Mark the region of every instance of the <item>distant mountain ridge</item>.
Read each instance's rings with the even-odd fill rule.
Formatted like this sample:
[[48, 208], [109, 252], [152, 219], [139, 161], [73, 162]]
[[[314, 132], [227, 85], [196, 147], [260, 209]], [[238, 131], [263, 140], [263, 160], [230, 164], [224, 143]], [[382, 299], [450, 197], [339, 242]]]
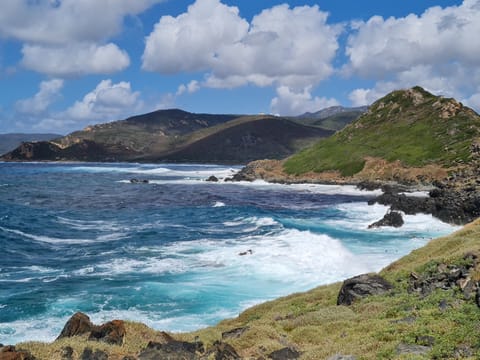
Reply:
[[332, 106], [313, 113], [308, 112], [296, 117], [295, 120], [303, 124], [310, 126], [315, 126], [336, 131], [340, 130], [353, 121], [357, 119], [368, 110], [368, 106], [347, 108], [349, 107], [336, 106]]
[[0, 155], [4, 154], [15, 149], [16, 148], [21, 145], [22, 142], [42, 141], [46, 141], [61, 137], [62, 135], [57, 134], [45, 133], [30, 133], [32, 134], [26, 133], [7, 133], [5, 134], [0, 134]]
[[308, 112], [296, 117], [300, 118], [319, 119], [325, 119], [332, 116], [343, 113], [348, 112], [354, 112], [363, 113], [368, 110], [368, 106], [354, 107], [332, 106], [320, 110], [316, 112], [312, 113]]
[[288, 156], [320, 139], [331, 135], [335, 131], [293, 121], [292, 119], [266, 115], [247, 116], [241, 115], [226, 115], [196, 114], [177, 109], [168, 109], [131, 117], [124, 120], [89, 126], [84, 129], [48, 142], [27, 142], [4, 156], [2, 160], [13, 161], [45, 160], [50, 161], [65, 160], [88, 161], [171, 161], [241, 163], [264, 158], [281, 158]]

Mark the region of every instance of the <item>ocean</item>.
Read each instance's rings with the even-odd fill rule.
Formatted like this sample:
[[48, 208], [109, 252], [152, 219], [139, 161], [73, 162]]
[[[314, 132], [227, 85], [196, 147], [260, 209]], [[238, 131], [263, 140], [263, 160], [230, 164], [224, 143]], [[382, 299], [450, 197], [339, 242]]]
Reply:
[[[96, 324], [116, 319], [140, 321], [156, 329], [176, 332], [193, 330], [214, 324], [260, 302], [347, 278], [361, 273], [377, 271], [414, 249], [422, 246], [431, 238], [450, 233], [457, 228], [426, 215], [406, 216], [403, 228], [367, 229], [369, 224], [383, 217], [388, 208], [380, 205], [368, 206], [366, 201], [380, 193], [357, 190], [354, 186], [300, 185], [269, 184], [261, 181], [233, 183], [222, 181], [237, 171], [239, 167], [188, 164], [0, 163], [0, 344], [14, 344], [25, 340], [54, 341], [71, 315], [78, 311], [86, 312]], [[204, 181], [211, 175], [219, 177], [219, 183]], [[131, 183], [133, 178], [149, 182]]]

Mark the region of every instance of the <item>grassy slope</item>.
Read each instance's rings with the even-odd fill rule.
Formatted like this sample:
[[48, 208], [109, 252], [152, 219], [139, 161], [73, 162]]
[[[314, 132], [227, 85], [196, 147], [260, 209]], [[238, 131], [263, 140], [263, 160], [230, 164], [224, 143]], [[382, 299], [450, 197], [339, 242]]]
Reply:
[[[414, 344], [418, 336], [432, 336], [436, 341], [429, 354], [421, 356], [404, 356], [399, 358], [410, 359], [453, 358], [456, 349], [466, 346], [472, 350], [472, 359], [480, 357], [480, 344], [478, 337], [480, 326], [480, 312], [473, 299], [467, 301], [459, 291], [439, 289], [424, 298], [406, 291], [410, 272], [425, 273], [436, 263], [460, 264], [464, 254], [470, 252], [480, 254], [480, 219], [450, 236], [437, 239], [387, 267], [381, 274], [395, 285], [395, 289], [392, 294], [367, 298], [349, 307], [336, 305], [336, 298], [340, 287], [339, 283], [320, 287], [304, 293], [295, 294], [250, 308], [234, 319], [226, 320], [215, 326], [192, 333], [174, 335], [180, 339], [191, 341], [197, 336], [208, 345], [221, 338], [222, 332], [247, 325], [248, 329], [239, 339], [228, 340], [244, 358], [258, 358], [286, 346], [294, 346], [303, 352], [302, 359], [324, 359], [338, 353], [356, 355], [360, 359], [397, 358], [396, 349], [400, 343]], [[53, 344], [24, 344], [18, 347], [30, 349], [39, 359], [55, 359], [64, 345], [74, 346], [78, 355], [85, 346], [104, 349], [112, 354], [137, 354], [150, 339], [161, 338], [160, 334], [138, 324], [127, 323], [127, 338], [124, 347], [113, 347], [96, 343], [87, 343], [81, 338], [64, 340]], [[439, 304], [443, 299], [448, 305], [445, 310], [441, 310]], [[478, 270], [472, 274], [475, 281], [480, 279]], [[415, 318], [410, 322], [401, 320]]]
[[163, 155], [160, 159], [164, 159], [179, 161], [219, 161], [235, 161], [246, 162], [262, 158], [283, 158], [315, 142], [320, 138], [330, 136], [333, 131], [302, 125], [288, 119], [269, 116], [250, 116], [239, 118], [226, 123], [197, 131], [180, 140], [176, 148], [167, 155]]
[[[292, 174], [302, 174], [310, 171], [319, 172], [330, 170], [338, 170], [346, 177], [361, 171], [365, 163], [365, 157], [377, 157], [392, 161], [399, 160], [407, 166], [422, 166], [433, 163], [448, 167], [460, 162], [468, 162], [470, 154], [470, 144], [480, 136], [480, 117], [469, 109], [463, 107], [452, 117], [442, 117], [443, 110], [451, 104], [461, 105], [452, 100], [436, 97], [420, 88], [415, 88], [409, 91], [395, 91], [373, 104], [367, 113], [335, 135], [288, 159], [285, 164], [285, 170]], [[419, 105], [413, 94], [422, 96]]]

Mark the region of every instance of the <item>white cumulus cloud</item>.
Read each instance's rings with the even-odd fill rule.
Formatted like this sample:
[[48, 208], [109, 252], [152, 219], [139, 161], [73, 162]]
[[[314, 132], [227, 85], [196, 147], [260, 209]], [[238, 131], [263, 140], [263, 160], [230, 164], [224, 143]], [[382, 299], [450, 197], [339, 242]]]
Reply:
[[120, 82], [115, 84], [110, 80], [103, 80], [97, 85], [95, 89], [85, 95], [81, 101], [77, 101], [62, 114], [65, 118], [80, 121], [89, 121], [98, 120], [105, 122], [112, 120], [117, 120], [126, 114], [134, 114], [142, 105], [139, 99], [140, 93], [132, 91], [131, 86], [129, 82]]
[[29, 43], [37, 43], [54, 45], [67, 44], [74, 42], [98, 42], [117, 34], [121, 31], [124, 17], [128, 15], [134, 15], [142, 12], [152, 5], [163, 0], [54, 0], [37, 0], [33, 1], [17, 0], [3, 0], [0, 15], [0, 34], [4, 37], [12, 38]]
[[38, 72], [54, 76], [79, 76], [87, 74], [107, 74], [120, 71], [129, 66], [130, 62], [128, 54], [112, 43], [104, 45], [98, 45], [91, 43], [82, 43], [58, 47], [54, 47], [39, 45], [25, 45], [22, 50], [23, 56], [22, 65], [27, 68]]
[[176, 17], [166, 16], [162, 17], [151, 34], [146, 39], [146, 45], [143, 57], [143, 69], [163, 73], [193, 72], [202, 71], [209, 74], [202, 86], [225, 88], [242, 86], [250, 83], [259, 86], [279, 85], [300, 89], [316, 84], [333, 73], [332, 62], [338, 48], [338, 37], [343, 27], [326, 24], [328, 15], [320, 10], [318, 6], [306, 6], [291, 8], [287, 5], [280, 5], [263, 11], [252, 19], [251, 24], [240, 16], [238, 8], [226, 5], [217, 0], [198, 0], [189, 7], [187, 12]]
[[471, 93], [478, 93], [477, 87], [480, 80], [480, 46], [476, 46], [480, 32], [480, 0], [464, 0], [461, 5], [442, 8], [438, 6], [432, 7], [419, 16], [413, 14], [400, 18], [392, 17], [385, 19], [376, 15], [365, 22], [355, 22], [353, 34], [349, 37], [346, 52], [350, 62], [343, 68], [347, 75], [354, 75], [378, 81], [371, 89], [356, 89], [349, 95], [354, 105], [369, 103], [385, 93], [394, 89], [420, 85], [435, 93], [460, 99], [471, 98], [471, 103], [476, 103]]
[[60, 79], [51, 79], [53, 80], [43, 81], [40, 83], [39, 90], [34, 96], [30, 98], [17, 101], [15, 107], [18, 112], [25, 114], [37, 115], [42, 113], [46, 111], [51, 104], [60, 96], [60, 91], [64, 85], [64, 81]]
[[332, 106], [340, 105], [338, 101], [332, 98], [317, 97], [313, 97], [311, 93], [311, 88], [307, 87], [300, 92], [295, 92], [286, 86], [280, 86], [277, 90], [277, 95], [271, 102], [271, 109], [272, 113], [286, 116], [299, 115], [308, 112], [314, 112]]
[[22, 52], [23, 56], [22, 63], [24, 67], [38, 72], [56, 76], [74, 76], [86, 74], [107, 74], [125, 69], [130, 63], [127, 53], [116, 45], [107, 41], [112, 37], [120, 33], [123, 27], [123, 21], [126, 16], [132, 16], [142, 12], [154, 4], [163, 0], [45, 0], [26, 1], [22, 0], [4, 0], [0, 13], [0, 37], [9, 38], [23, 42]]

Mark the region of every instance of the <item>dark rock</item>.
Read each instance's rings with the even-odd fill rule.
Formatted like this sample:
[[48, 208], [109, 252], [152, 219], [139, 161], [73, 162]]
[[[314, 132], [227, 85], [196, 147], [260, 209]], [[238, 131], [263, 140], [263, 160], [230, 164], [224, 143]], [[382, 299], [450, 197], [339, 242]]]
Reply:
[[241, 252], [237, 255], [242, 256], [249, 255], [253, 254], [253, 250], [249, 249], [249, 250], [242, 252]]
[[137, 360], [137, 358], [133, 356], [126, 356], [121, 359], [123, 360]]
[[397, 350], [397, 354], [400, 355], [404, 354], [419, 355], [424, 355], [430, 351], [432, 347], [420, 345], [406, 344], [402, 343], [398, 345]]
[[83, 352], [80, 357], [80, 360], [108, 360], [108, 354], [100, 350], [96, 349], [94, 353], [91, 348], [85, 348]]
[[268, 357], [269, 358], [273, 360], [292, 360], [297, 359], [299, 358], [301, 354], [297, 351], [294, 349], [286, 347], [279, 350], [277, 350], [269, 354]]
[[477, 289], [475, 296], [475, 301], [478, 307], [480, 308], [480, 287], [478, 288]]
[[216, 360], [237, 360], [241, 359], [241, 358], [236, 351], [232, 346], [224, 342], [216, 341], [213, 345], [213, 347], [209, 349], [206, 353], [201, 359], [212, 359], [212, 356]]
[[125, 325], [122, 320], [114, 320], [99, 326], [95, 326], [91, 331], [89, 338], [89, 340], [95, 340], [104, 342], [110, 344], [118, 345], [122, 345], [126, 332]]
[[372, 191], [380, 189], [382, 187], [382, 183], [370, 181], [362, 181], [355, 186], [360, 190]]
[[147, 179], [142, 179], [132, 178], [131, 180], [130, 178], [130, 183], [137, 184], [141, 183], [148, 184], [149, 182], [149, 180]]
[[449, 305], [448, 304], [447, 300], [446, 299], [442, 299], [439, 304], [439, 308], [442, 312], [447, 310]]
[[215, 176], [214, 175], [210, 176], [210, 177], [206, 179], [206, 181], [211, 182], [217, 182], [220, 180]]
[[328, 358], [327, 360], [355, 360], [358, 358], [352, 355], [342, 355], [338, 354]]
[[339, 293], [337, 301], [337, 305], [351, 305], [353, 301], [371, 295], [378, 295], [386, 293], [393, 288], [392, 285], [380, 276], [375, 274], [364, 274], [346, 280], [344, 281]]
[[94, 327], [93, 323], [91, 322], [89, 317], [85, 313], [77, 312], [68, 320], [59, 336], [58, 336], [57, 340], [63, 338], [67, 337], [71, 337], [85, 334], [91, 332]]
[[241, 337], [245, 332], [249, 330], [249, 329], [248, 325], [247, 327], [242, 327], [233, 329], [222, 333], [222, 339], [232, 339]]
[[61, 352], [62, 360], [71, 360], [73, 359], [73, 355], [74, 351], [72, 347], [68, 346], [62, 348]]
[[196, 343], [192, 343], [173, 340], [165, 344], [150, 342], [145, 349], [141, 352], [139, 356], [139, 360], [154, 360], [158, 359], [181, 360], [192, 360], [196, 359], [196, 352], [203, 352], [203, 344], [200, 342]]
[[461, 225], [472, 221], [480, 216], [480, 195], [478, 191], [470, 191], [459, 189], [444, 188], [440, 190], [432, 190], [429, 197], [409, 197], [403, 193], [387, 192], [368, 202], [370, 205], [377, 203], [390, 206], [393, 211], [401, 211], [409, 215], [420, 213], [430, 214], [445, 222]]
[[453, 353], [455, 359], [459, 359], [472, 358], [474, 355], [474, 353], [472, 349], [467, 345], [461, 345], [455, 349]]
[[417, 336], [415, 342], [420, 345], [431, 347], [435, 344], [435, 338], [431, 336]]
[[382, 219], [368, 226], [369, 230], [371, 228], [385, 227], [386, 226], [399, 228], [399, 227], [403, 226], [404, 222], [401, 213], [394, 211], [388, 211]]

